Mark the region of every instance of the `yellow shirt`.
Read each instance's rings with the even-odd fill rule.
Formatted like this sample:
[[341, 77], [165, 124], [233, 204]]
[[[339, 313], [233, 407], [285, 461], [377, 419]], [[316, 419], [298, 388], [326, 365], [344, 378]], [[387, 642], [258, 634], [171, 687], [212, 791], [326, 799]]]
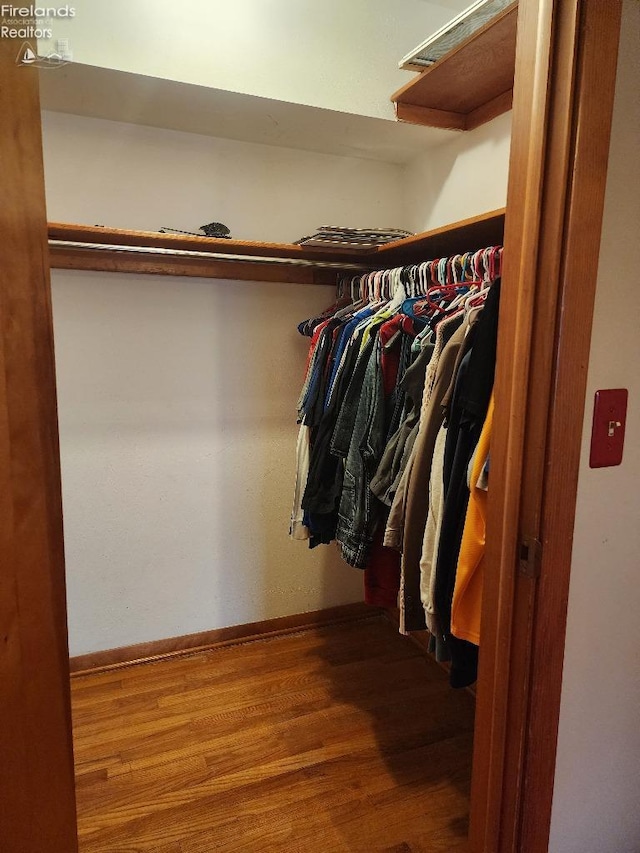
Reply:
[[451, 615], [451, 631], [454, 636], [478, 645], [480, 641], [480, 625], [483, 583], [486, 527], [487, 492], [477, 485], [489, 454], [494, 407], [494, 398], [492, 394], [473, 463], [470, 482], [470, 495], [457, 568]]

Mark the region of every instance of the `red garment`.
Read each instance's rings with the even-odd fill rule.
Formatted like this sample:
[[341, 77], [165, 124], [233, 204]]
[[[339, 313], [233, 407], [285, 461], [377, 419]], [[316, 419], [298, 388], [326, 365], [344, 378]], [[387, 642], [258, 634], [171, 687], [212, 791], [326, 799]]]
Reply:
[[314, 330], [309, 347], [307, 358], [305, 373], [305, 378], [308, 373], [311, 360], [321, 334], [324, 329], [328, 324], [330, 320], [325, 320], [317, 325]]
[[332, 338], [331, 353], [325, 364], [324, 371], [324, 376], [327, 381], [330, 377], [332, 372], [336, 342], [343, 329], [343, 325], [337, 325], [332, 332]]
[[379, 336], [381, 344], [381, 352], [380, 361], [383, 378], [384, 391], [385, 397], [389, 397], [397, 383], [400, 357], [400, 349], [401, 333], [405, 332], [415, 337], [416, 332], [413, 319], [405, 314], [399, 314], [382, 324], [379, 331]]
[[399, 552], [383, 545], [384, 525], [381, 525], [375, 533], [369, 564], [364, 571], [365, 603], [374, 606], [386, 608], [397, 608], [400, 581], [401, 556]]

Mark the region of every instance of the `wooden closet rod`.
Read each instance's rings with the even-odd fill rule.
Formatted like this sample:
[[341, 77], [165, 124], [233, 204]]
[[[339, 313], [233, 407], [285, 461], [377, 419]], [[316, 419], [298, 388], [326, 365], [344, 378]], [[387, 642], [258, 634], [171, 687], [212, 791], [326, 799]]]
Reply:
[[98, 243], [92, 243], [54, 239], [49, 239], [49, 247], [53, 247], [80, 249], [84, 250], [141, 254], [147, 255], [152, 254], [167, 256], [188, 257], [229, 261], [244, 261], [252, 263], [303, 266], [306, 267], [345, 270], [351, 270], [365, 272], [373, 268], [369, 265], [329, 261], [233, 254], [214, 252], [208, 252], [151, 246], [135, 246]]

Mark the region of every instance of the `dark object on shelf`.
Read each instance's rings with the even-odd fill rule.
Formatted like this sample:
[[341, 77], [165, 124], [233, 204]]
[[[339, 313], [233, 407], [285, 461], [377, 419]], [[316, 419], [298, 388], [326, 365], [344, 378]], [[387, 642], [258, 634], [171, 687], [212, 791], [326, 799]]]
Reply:
[[227, 239], [230, 238], [230, 229], [222, 223], [216, 222], [211, 223], [200, 226], [200, 230], [208, 237], [223, 238]]
[[222, 223], [214, 222], [201, 226], [198, 231], [194, 232], [171, 228], [172, 227], [162, 226], [157, 233], [178, 234], [193, 236], [205, 236], [215, 238], [230, 239], [230, 229]]

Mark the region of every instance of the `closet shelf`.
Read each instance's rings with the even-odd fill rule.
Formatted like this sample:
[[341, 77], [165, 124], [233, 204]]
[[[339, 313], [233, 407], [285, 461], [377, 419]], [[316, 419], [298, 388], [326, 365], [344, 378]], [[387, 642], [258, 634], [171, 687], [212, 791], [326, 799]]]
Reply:
[[506, 208], [495, 210], [390, 243], [377, 249], [376, 254], [376, 266], [389, 267], [449, 256], [457, 253], [472, 252], [491, 245], [503, 245]]
[[338, 274], [355, 274], [379, 268], [416, 262], [482, 248], [488, 245], [503, 244], [505, 209], [500, 209], [378, 247], [351, 252], [302, 247], [297, 245], [196, 237], [50, 222], [48, 227], [51, 268], [184, 276], [238, 280], [276, 281], [286, 283], [335, 285]]
[[401, 121], [427, 126], [461, 130], [471, 130], [511, 109], [515, 64], [516, 34], [518, 4], [515, 2], [441, 59], [392, 95], [391, 100], [395, 103], [397, 118]]
[[50, 222], [48, 228], [51, 264], [52, 268], [95, 270], [121, 272], [285, 282], [305, 284], [335, 284], [338, 272], [371, 270], [371, 264], [363, 265], [363, 253], [328, 252], [296, 245], [187, 236]]

